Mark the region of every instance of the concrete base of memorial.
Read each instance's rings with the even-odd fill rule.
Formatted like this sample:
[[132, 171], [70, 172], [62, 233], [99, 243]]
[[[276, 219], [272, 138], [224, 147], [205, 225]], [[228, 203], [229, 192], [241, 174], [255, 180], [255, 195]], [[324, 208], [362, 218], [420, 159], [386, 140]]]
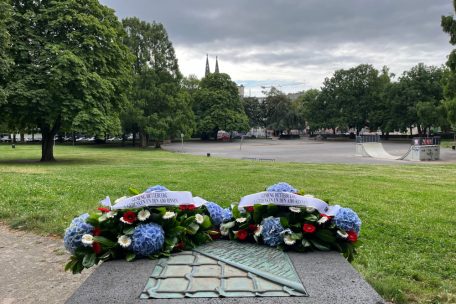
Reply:
[[67, 301], [68, 304], [79, 303], [152, 303], [156, 304], [167, 303], [261, 303], [341, 303], [377, 304], [385, 302], [376, 292], [338, 252], [312, 252], [310, 253], [287, 253], [308, 296], [268, 297], [236, 297], [226, 298], [222, 297], [202, 298], [156, 299], [140, 299], [141, 295], [144, 295], [145, 288], [159, 260], [150, 260], [146, 259], [129, 262], [119, 260], [103, 263], [81, 286]]

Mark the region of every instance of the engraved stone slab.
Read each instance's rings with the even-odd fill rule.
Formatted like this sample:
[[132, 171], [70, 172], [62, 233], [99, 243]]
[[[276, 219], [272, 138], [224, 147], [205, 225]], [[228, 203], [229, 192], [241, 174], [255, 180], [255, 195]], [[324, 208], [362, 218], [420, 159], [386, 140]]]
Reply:
[[282, 252], [275, 249], [255, 245], [224, 241], [218, 241], [198, 248], [191, 252], [187, 251], [175, 254], [168, 258], [160, 259], [153, 271], [140, 298], [145, 299], [152, 298], [159, 299], [233, 297], [275, 297], [308, 296], [288, 256]]
[[[185, 252], [171, 257], [176, 263], [163, 274], [172, 274], [176, 276], [173, 280], [164, 285], [169, 292], [175, 292], [180, 296], [180, 292], [176, 292], [178, 284], [188, 283], [188, 279], [180, 277], [190, 269], [182, 263], [195, 259], [194, 255], [199, 255], [197, 262], [204, 264], [193, 273], [194, 287], [198, 287], [202, 284], [206, 284], [204, 276], [206, 272], [212, 273], [219, 268], [215, 266], [223, 267], [218, 263], [224, 263], [225, 281], [225, 293], [240, 289], [239, 293], [244, 293], [243, 287], [256, 281], [260, 289], [271, 290], [268, 296], [261, 297], [257, 296], [225, 297], [211, 297], [207, 298], [199, 297], [161, 298], [143, 298], [139, 297], [144, 293], [146, 283], [155, 275], [160, 275], [159, 269], [153, 273], [160, 260], [143, 259], [132, 262], [117, 260], [101, 263], [93, 273], [67, 301], [66, 304], [95, 303], [167, 304], [294, 304], [298, 303], [311, 304], [331, 303], [336, 304], [385, 304], [384, 300], [380, 296], [338, 252], [316, 252], [302, 253], [290, 252], [284, 253], [291, 261], [300, 280], [308, 293], [308, 296], [282, 296], [275, 294], [275, 288], [280, 288], [284, 286], [271, 281], [252, 273], [256, 279], [249, 277], [246, 271], [197, 252], [193, 252], [190, 256]], [[214, 291], [210, 290], [207, 295], [214, 295]], [[236, 277], [234, 281], [227, 280], [232, 277]], [[232, 241], [237, 245], [241, 243]], [[282, 288], [279, 293], [284, 293]]]

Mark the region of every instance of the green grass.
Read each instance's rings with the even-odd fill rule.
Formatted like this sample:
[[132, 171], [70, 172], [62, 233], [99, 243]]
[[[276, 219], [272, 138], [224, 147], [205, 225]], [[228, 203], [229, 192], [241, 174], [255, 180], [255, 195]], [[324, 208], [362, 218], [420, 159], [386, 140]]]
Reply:
[[260, 191], [269, 185], [281, 181], [285, 181], [321, 198], [356, 210], [363, 221], [361, 236], [364, 243], [353, 265], [385, 299], [400, 303], [456, 303], [456, 165], [339, 165], [268, 163], [190, 156], [159, 151], [124, 148], [56, 146], [56, 155], [58, 162], [50, 164], [36, 162], [40, 152], [38, 146], [19, 146], [15, 149], [4, 145], [0, 149], [0, 220], [18, 228], [32, 230], [39, 233], [61, 235], [72, 217], [93, 209], [105, 195], [115, 198], [125, 195], [129, 186], [144, 190], [148, 185], [161, 184], [173, 189], [188, 190], [199, 196], [226, 205], [239, 200], [241, 196]]

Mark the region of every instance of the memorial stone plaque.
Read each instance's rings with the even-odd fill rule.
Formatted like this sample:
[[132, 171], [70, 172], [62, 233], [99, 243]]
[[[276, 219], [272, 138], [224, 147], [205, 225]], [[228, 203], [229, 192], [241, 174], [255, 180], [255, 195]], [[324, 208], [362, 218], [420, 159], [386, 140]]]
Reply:
[[298, 276], [288, 255], [277, 249], [253, 244], [225, 241], [218, 241], [201, 246], [191, 251], [182, 252], [159, 260], [152, 273], [141, 296], [142, 299], [153, 298], [193, 298], [204, 297], [208, 298], [219, 297], [288, 297], [292, 296], [303, 297], [308, 295]]

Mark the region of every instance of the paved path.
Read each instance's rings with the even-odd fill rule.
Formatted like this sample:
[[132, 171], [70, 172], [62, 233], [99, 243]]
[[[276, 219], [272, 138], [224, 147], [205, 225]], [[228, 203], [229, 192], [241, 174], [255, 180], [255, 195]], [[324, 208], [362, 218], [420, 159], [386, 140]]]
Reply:
[[[183, 152], [195, 155], [205, 155], [211, 152], [211, 156], [229, 158], [250, 158], [273, 159], [279, 162], [331, 163], [360, 164], [437, 164], [452, 162], [456, 162], [456, 151], [446, 148], [441, 148], [441, 157], [442, 161], [428, 162], [416, 162], [399, 160], [377, 159], [355, 155], [355, 143], [351, 141], [318, 141], [306, 139], [298, 140], [245, 140], [242, 144], [242, 149], [240, 149], [240, 142], [209, 142], [193, 141], [185, 142]], [[408, 151], [410, 145], [407, 142], [383, 142], [386, 151], [393, 155], [402, 155]], [[173, 143], [161, 146], [166, 150], [181, 152], [181, 143]]]
[[69, 256], [65, 250], [61, 239], [57, 238], [43, 237], [27, 232], [12, 230], [0, 223], [0, 304], [57, 303], [64, 303], [67, 298], [76, 290], [92, 271], [92, 269], [86, 270], [80, 275], [74, 275], [68, 272], [64, 272], [64, 266]]

